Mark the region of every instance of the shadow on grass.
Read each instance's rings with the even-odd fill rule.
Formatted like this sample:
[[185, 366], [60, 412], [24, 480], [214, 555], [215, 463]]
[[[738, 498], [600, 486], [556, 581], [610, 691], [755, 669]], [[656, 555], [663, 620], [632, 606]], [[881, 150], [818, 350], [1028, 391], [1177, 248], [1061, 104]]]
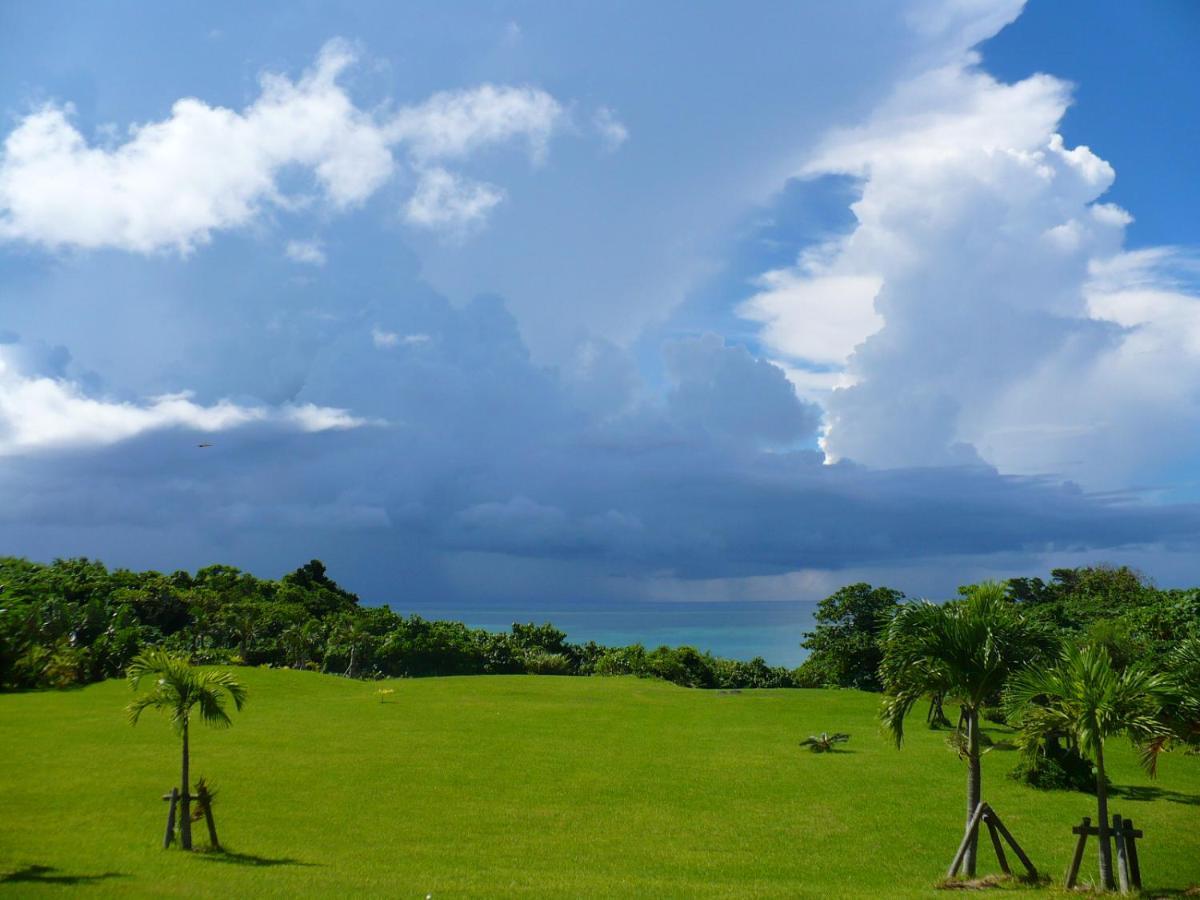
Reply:
[[956, 877], [943, 879], [933, 885], [936, 890], [958, 890], [971, 891], [993, 889], [1003, 890], [1022, 889], [1026, 890], [1051, 887], [1051, 880], [1048, 875], [1041, 873], [1035, 877], [993, 874], [977, 878], [965, 878]]
[[1111, 790], [1112, 795], [1133, 801], [1152, 801], [1161, 799], [1170, 802], [1196, 806], [1200, 806], [1200, 795], [1184, 793], [1155, 786], [1142, 786], [1114, 786]]
[[303, 861], [288, 857], [273, 858], [226, 850], [210, 850], [197, 855], [203, 859], [213, 862], [254, 867], [296, 866], [307, 867], [319, 866], [322, 864]]
[[1192, 885], [1186, 888], [1165, 888], [1157, 887], [1143, 890], [1145, 895], [1156, 898], [1164, 897], [1195, 897], [1200, 896], [1200, 885]]
[[64, 874], [56, 867], [34, 864], [0, 876], [0, 884], [11, 884], [22, 883], [37, 884], [78, 885], [96, 882], [115, 878], [128, 877], [127, 873], [109, 872], [91, 875], [74, 875]]

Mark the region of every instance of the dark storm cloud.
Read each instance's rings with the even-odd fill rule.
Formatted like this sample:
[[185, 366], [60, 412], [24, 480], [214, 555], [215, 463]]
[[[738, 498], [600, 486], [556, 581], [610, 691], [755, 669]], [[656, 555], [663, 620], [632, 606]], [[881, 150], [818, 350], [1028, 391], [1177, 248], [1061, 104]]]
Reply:
[[341, 562], [351, 586], [374, 591], [402, 576], [407, 590], [451, 592], [450, 559], [486, 567], [488, 555], [570, 564], [625, 577], [738, 578], [812, 568], [837, 569], [1014, 552], [1043, 553], [1195, 541], [1200, 532], [1200, 510], [1191, 505], [1152, 506], [1122, 497], [1092, 495], [1050, 479], [1004, 477], [984, 466], [874, 471], [849, 463], [827, 466], [811, 447], [818, 421], [812, 406], [797, 399], [779, 369], [712, 335], [674, 341], [664, 348], [670, 384], [658, 395], [630, 376], [612, 396], [598, 396], [587, 372], [636, 372], [607, 344], [574, 369], [548, 368], [532, 362], [514, 322], [499, 299], [485, 297], [458, 309], [430, 292], [413, 291], [399, 304], [377, 298], [325, 318], [299, 311], [281, 322], [263, 352], [290, 351], [301, 374], [289, 401], [347, 408], [375, 423], [347, 430], [298, 435], [266, 422], [220, 432], [202, 449], [193, 431], [156, 431], [106, 448], [47, 451], [5, 460], [0, 535], [9, 551], [44, 556], [83, 552], [134, 565], [197, 566], [220, 559], [271, 572], [314, 554]]

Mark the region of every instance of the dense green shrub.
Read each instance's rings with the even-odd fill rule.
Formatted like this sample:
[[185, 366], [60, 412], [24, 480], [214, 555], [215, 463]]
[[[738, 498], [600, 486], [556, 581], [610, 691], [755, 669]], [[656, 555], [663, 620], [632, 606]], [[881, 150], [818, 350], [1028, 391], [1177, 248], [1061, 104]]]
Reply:
[[[398, 615], [386, 606], [368, 607], [331, 579], [322, 563], [316, 559], [277, 580], [261, 579], [231, 566], [212, 565], [191, 573], [133, 572], [86, 559], [57, 560], [47, 565], [12, 557], [0, 559], [0, 690], [76, 685], [120, 676], [142, 648], [157, 647], [183, 653], [198, 663], [264, 665], [310, 669], [358, 677], [388, 677], [545, 672], [577, 675], [658, 677], [688, 687], [732, 689], [835, 686], [877, 689], [878, 632], [904, 596], [894, 590], [862, 584], [849, 585], [818, 604], [815, 629], [803, 637], [810, 657], [796, 669], [769, 666], [761, 657], [747, 661], [720, 658], [692, 647], [608, 647], [592, 642], [578, 646], [553, 624], [515, 623], [508, 632], [491, 632], [457, 623]], [[1165, 654], [1185, 638], [1200, 635], [1200, 590], [1157, 590], [1129, 569], [1098, 568], [1054, 571], [1050, 581], [1015, 579], [1007, 583], [1009, 595], [1035, 621], [1066, 639], [1087, 639], [1104, 645], [1118, 663]]]
[[716, 687], [716, 677], [713, 669], [711, 656], [701, 653], [694, 648], [686, 646], [675, 648], [660, 646], [646, 657], [648, 671], [657, 677], [682, 686], [700, 688]]
[[1072, 790], [1092, 793], [1096, 792], [1096, 775], [1092, 763], [1073, 749], [1053, 744], [1043, 753], [1031, 758], [1023, 756], [1008, 776], [1035, 788], [1046, 790]]
[[594, 674], [605, 676], [633, 675], [644, 676], [649, 673], [645, 649], [640, 643], [623, 647], [605, 649], [598, 657], [594, 665]]
[[527, 654], [524, 659], [525, 671], [530, 674], [547, 675], [572, 675], [571, 661], [562, 653], [548, 653], [544, 651], [538, 650]]
[[981, 708], [980, 713], [982, 719], [993, 723], [1003, 725], [1008, 724], [1003, 709], [999, 706], [993, 706], [989, 705]]
[[814, 619], [817, 624], [814, 630], [805, 634], [801, 646], [811, 652], [804, 665], [807, 671], [804, 680], [811, 685], [849, 687], [874, 691], [882, 689], [878, 673], [882, 655], [880, 640], [882, 630], [890, 621], [898, 606], [905, 598], [903, 593], [886, 587], [874, 587], [865, 583], [856, 583], [842, 588], [819, 603]]

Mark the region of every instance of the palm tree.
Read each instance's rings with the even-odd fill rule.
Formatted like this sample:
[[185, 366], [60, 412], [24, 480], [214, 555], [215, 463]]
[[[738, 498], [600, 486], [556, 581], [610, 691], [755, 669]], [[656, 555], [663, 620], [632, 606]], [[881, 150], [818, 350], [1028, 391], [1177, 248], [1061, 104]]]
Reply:
[[1191, 637], [1181, 642], [1166, 658], [1164, 668], [1176, 692], [1164, 711], [1164, 720], [1170, 730], [1170, 736], [1148, 744], [1149, 756], [1144, 760], [1153, 774], [1158, 753], [1177, 742], [1191, 747], [1193, 752], [1200, 752], [1200, 637]]
[[806, 739], [800, 742], [800, 747], [807, 747], [814, 753], [834, 752], [836, 744], [846, 742], [850, 739], [850, 735], [846, 733], [832, 733], [823, 732], [819, 735], [811, 735]]
[[256, 635], [259, 623], [259, 616], [257, 611], [251, 606], [247, 604], [235, 607], [227, 623], [237, 640], [238, 655], [244, 663], [246, 662], [250, 643]]
[[[1078, 750], [1091, 758], [1095, 764], [1099, 842], [1099, 865], [1104, 890], [1114, 887], [1111, 851], [1103, 742], [1109, 737], [1124, 733], [1145, 747], [1169, 733], [1160, 719], [1160, 711], [1173, 695], [1167, 679], [1150, 671], [1143, 663], [1117, 672], [1105, 646], [1093, 645], [1084, 647], [1068, 646], [1055, 664], [1032, 667], [1014, 678], [1006, 691], [1005, 704], [1009, 723], [1020, 729], [1020, 743], [1025, 753], [1037, 754], [1048, 739], [1064, 734]], [[1151, 773], [1154, 753], [1143, 753], [1143, 763]]]
[[294, 624], [283, 631], [280, 637], [280, 642], [285, 651], [289, 665], [293, 668], [302, 669], [307, 661], [307, 643], [306, 636], [300, 625]]
[[[981, 800], [979, 711], [987, 702], [998, 697], [1006, 681], [1016, 670], [1049, 648], [1051, 640], [1045, 632], [1029, 623], [1009, 599], [1004, 583], [987, 582], [965, 589], [966, 598], [939, 606], [925, 601], [903, 604], [884, 631], [880, 675], [886, 692], [880, 717], [899, 748], [903, 741], [905, 716], [922, 697], [946, 700], [960, 704], [961, 752], [968, 764], [966, 819], [969, 823]], [[967, 877], [975, 877], [978, 835], [969, 845], [964, 862]]]
[[227, 727], [233, 724], [225, 708], [223, 692], [227, 692], [238, 711], [243, 707], [246, 697], [246, 689], [231, 672], [203, 671], [192, 667], [186, 658], [176, 656], [162, 650], [151, 650], [136, 657], [127, 670], [132, 690], [137, 690], [143, 677], [152, 677], [155, 683], [151, 690], [136, 697], [127, 707], [131, 724], [136, 725], [142, 712], [149, 707], [170, 712], [172, 724], [182, 740], [181, 791], [182, 795], [181, 844], [184, 850], [192, 849], [189, 782], [189, 724], [193, 707], [198, 707], [200, 716], [205, 723], [217, 727]]

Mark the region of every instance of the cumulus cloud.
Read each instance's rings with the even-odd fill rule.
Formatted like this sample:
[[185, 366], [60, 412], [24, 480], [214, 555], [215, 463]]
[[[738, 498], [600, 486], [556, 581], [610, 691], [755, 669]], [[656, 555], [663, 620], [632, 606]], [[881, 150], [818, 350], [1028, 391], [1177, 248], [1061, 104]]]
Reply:
[[560, 508], [540, 503], [519, 494], [506, 500], [479, 503], [453, 513], [446, 525], [444, 539], [449, 547], [473, 550], [484, 548], [519, 556], [541, 556], [612, 555], [633, 550], [633, 543], [645, 539], [645, 527], [636, 517], [611, 509], [602, 512], [572, 516]]
[[788, 444], [813, 437], [820, 418], [818, 407], [799, 399], [783, 371], [769, 362], [756, 358], [742, 346], [727, 346], [720, 336], [710, 333], [700, 337], [670, 342], [663, 348], [668, 373], [674, 384], [667, 397], [668, 411], [673, 419], [687, 427], [703, 429], [712, 434], [740, 441], [761, 441], [771, 444]]
[[373, 343], [377, 348], [388, 349], [403, 345], [408, 346], [423, 344], [431, 340], [430, 336], [424, 333], [402, 334], [390, 331], [374, 326], [371, 333]]
[[607, 151], [612, 152], [620, 148], [630, 138], [628, 129], [613, 110], [602, 105], [594, 113], [592, 119], [593, 128], [600, 136]]
[[387, 125], [386, 132], [391, 140], [405, 145], [414, 159], [421, 163], [445, 160], [461, 160], [486, 147], [516, 139], [524, 140], [535, 162], [544, 159], [550, 138], [563, 118], [563, 108], [554, 98], [542, 90], [526, 87], [510, 87], [486, 84], [467, 90], [437, 93], [421, 104], [401, 109]]
[[[1170, 545], [1182, 557], [1200, 541], [1196, 506], [1086, 489], [1043, 471], [1096, 473], [1097, 460], [1195, 453], [1196, 318], [1186, 254], [1120, 250], [1127, 214], [1101, 201], [1112, 170], [1096, 155], [1053, 138], [1070, 92], [1054, 78], [1002, 85], [961, 57], [961, 47], [1015, 9], [952, 0], [915, 7], [915, 25], [941, 42], [937, 67], [906, 82], [860, 126], [831, 133], [807, 158], [802, 178], [845, 172], [862, 185], [853, 232], [763, 276], [739, 311], [760, 333], [749, 345], [712, 334], [625, 346], [596, 334], [632, 334], [692, 282], [662, 275], [661, 259], [694, 259], [695, 225], [729, 222], [746, 201], [746, 171], [771, 182], [777, 159], [875, 92], [879, 80], [852, 85], [861, 64], [895, 53], [877, 42], [842, 51], [839, 102], [819, 94], [788, 128], [778, 118], [796, 111], [794, 96], [741, 119], [731, 100], [729, 133], [696, 151], [686, 137], [708, 127], [712, 104], [682, 109], [650, 143], [704, 163], [643, 173], [629, 197], [650, 183], [670, 215], [622, 215], [600, 228], [581, 194], [558, 193], [559, 218], [541, 208], [514, 230], [523, 241], [474, 254], [487, 277], [454, 283], [456, 299], [498, 286], [526, 308], [519, 324], [495, 296], [451, 302], [432, 289], [428, 261], [368, 237], [350, 217], [322, 226], [339, 252], [296, 279], [281, 259], [238, 241], [172, 285], [155, 262], [91, 257], [10, 280], [31, 292], [13, 327], [70, 343], [119, 390], [77, 370], [58, 347], [0, 346], [0, 537], [12, 551], [40, 557], [77, 553], [166, 568], [230, 560], [269, 575], [316, 555], [370, 599], [477, 597], [592, 597], [604, 578], [622, 581], [606, 597], [700, 596], [718, 580], [725, 598], [822, 590], [881, 566], [904, 587], [912, 573], [953, 580], [983, 559], [1002, 575], [1060, 558], [1076, 562]], [[466, 89], [402, 108], [354, 104], [338, 81], [336, 46], [299, 80], [266, 81], [261, 97], [239, 112], [193, 104], [120, 140], [87, 143], [74, 119], [20, 119], [13, 138], [66, 137], [65, 179], [96, 183], [65, 225], [22, 190], [40, 155], [3, 151], [0, 214], [5, 237], [42, 244], [188, 250], [212, 235], [312, 201], [345, 208], [394, 183], [401, 216], [418, 194], [417, 217], [456, 230], [486, 219], [492, 151], [527, 153], [533, 169], [559, 134], [578, 130], [603, 139], [603, 116], [568, 127], [569, 111], [531, 87]], [[165, 164], [161, 145], [188, 123], [207, 146], [234, 140], [230, 172]], [[524, 342], [551, 313], [570, 317], [554, 367]], [[362, 132], [332, 143], [271, 143], [256, 123], [274, 102], [279, 134]], [[638, 275], [572, 255], [570, 239], [637, 265]], [[894, 468], [828, 461], [814, 446], [821, 409], [825, 405], [830, 453]], [[702, 87], [709, 100], [747, 95], [724, 71]], [[221, 435], [219, 452], [174, 451], [187, 433]], [[606, 332], [587, 316], [589, 305], [632, 328]], [[827, 76], [833, 58], [816, 56], [797, 80]], [[559, 230], [561, 256], [525, 253]], [[186, 203], [176, 211], [158, 182], [175, 179]], [[504, 280], [500, 258], [530, 281]], [[198, 393], [163, 395], [179, 381]], [[568, 171], [559, 184], [592, 185]], [[455, 270], [473, 262], [448, 253]]]
[[472, 180], [437, 167], [420, 171], [416, 190], [405, 205], [405, 219], [410, 224], [428, 229], [462, 231], [485, 220], [489, 212], [504, 199], [503, 191], [493, 185]]
[[285, 248], [285, 254], [287, 258], [295, 262], [308, 265], [321, 266], [326, 263], [326, 255], [320, 241], [314, 240], [293, 240], [288, 242]]
[[47, 106], [25, 117], [5, 141], [0, 170], [0, 237], [25, 240], [50, 246], [113, 247], [143, 252], [169, 247], [184, 252], [208, 240], [213, 231], [246, 225], [268, 203], [281, 199], [276, 177], [281, 169], [292, 164], [310, 169], [325, 196], [338, 208], [362, 202], [392, 174], [393, 160], [381, 131], [370, 115], [357, 108], [336, 81], [355, 58], [346, 44], [333, 41], [322, 50], [314, 67], [294, 83], [279, 75], [265, 76], [259, 98], [241, 113], [188, 98], [176, 101], [167, 120], [132, 127], [128, 140], [111, 150], [90, 145], [69, 119], [70, 107]]
[[906, 6], [906, 18], [909, 26], [928, 40], [935, 41], [934, 46], [943, 52], [963, 51], [994, 35], [1019, 17], [1024, 7], [1026, 0], [918, 0]]
[[805, 264], [802, 268], [774, 270], [761, 275], [759, 283], [763, 290], [739, 306], [738, 312], [742, 317], [764, 324], [761, 336], [766, 345], [775, 352], [816, 364], [843, 365], [857, 345], [880, 328], [884, 322], [874, 308], [874, 301], [881, 285], [879, 277], [867, 275], [823, 275], [811, 265]]
[[[847, 458], [883, 467], [988, 462], [1007, 472], [1064, 474], [1093, 485], [1116, 486], [1169, 445], [1151, 433], [1167, 434], [1179, 414], [1196, 423], [1185, 385], [1197, 383], [1187, 336], [1195, 334], [1200, 304], [1178, 283], [1163, 290], [1162, 258], [1130, 260], [1121, 250], [1129, 213], [1101, 200], [1116, 175], [1111, 166], [1087, 147], [1068, 147], [1056, 130], [1071, 99], [1068, 84], [1044, 74], [1006, 85], [982, 71], [974, 53], [905, 81], [862, 125], [829, 133], [802, 169], [801, 176], [850, 175], [861, 180], [854, 227], [846, 236], [804, 253], [796, 266], [763, 275], [763, 291], [739, 307], [741, 316], [762, 323], [762, 342], [803, 382], [806, 372], [834, 376], [822, 401], [826, 411], [824, 445], [830, 459]], [[1108, 441], [1149, 431], [1136, 453], [1112, 453]], [[1138, 371], [1151, 356], [1173, 361], [1151, 374]], [[1155, 373], [1171, 370], [1174, 388]]]
[[[373, 599], [394, 599], [397, 580], [431, 598], [464, 590], [463, 581], [474, 579], [482, 596], [520, 590], [495, 573], [519, 564], [544, 574], [542, 589], [563, 598], [563, 582], [611, 576], [661, 584], [674, 579], [734, 579], [815, 569], [830, 572], [935, 559], [952, 571], [956, 560], [1000, 553], [1048, 555], [1162, 542], [1192, 547], [1200, 537], [1200, 514], [1194, 506], [1141, 504], [1129, 497], [1093, 495], [1052, 478], [1003, 476], [987, 466], [874, 470], [848, 463], [826, 465], [810, 443], [818, 410], [797, 398], [781, 369], [711, 334], [674, 341], [663, 347], [667, 383], [662, 390], [637, 378], [632, 352], [600, 341], [584, 343], [571, 370], [543, 367], [532, 361], [513, 319], [494, 298], [457, 305], [430, 294], [377, 307], [365, 318], [327, 321], [296, 317], [296, 325], [319, 335], [303, 387], [288, 402], [271, 407], [174, 397], [133, 403], [108, 400], [66, 377], [61, 353], [31, 347], [19, 379], [6, 369], [1, 397], [20, 395], [23, 382], [40, 380], [41, 395], [1, 414], [5, 446], [40, 432], [0, 468], [0, 533], [14, 552], [46, 555], [84, 551], [127, 564], [192, 567], [218, 559], [249, 559], [265, 571], [285, 571], [299, 554], [319, 555]], [[202, 475], [177, 461], [178, 429], [219, 428], [221, 453], [204, 457]], [[68, 434], [53, 445], [35, 418], [15, 430], [9, 423], [47, 414]], [[294, 445], [287, 432], [330, 426], [322, 440]], [[417, 352], [401, 352], [406, 336], [437, 334]], [[346, 405], [357, 422], [386, 420], [390, 428], [348, 427]], [[371, 323], [385, 346], [363, 353]], [[69, 462], [47, 448], [75, 446]]]
[[[90, 144], [73, 122], [71, 105], [46, 105], [24, 117], [5, 140], [0, 161], [0, 240], [19, 240], [50, 247], [115, 248], [144, 253], [168, 248], [187, 253], [219, 231], [245, 226], [272, 206], [293, 207], [300, 199], [284, 195], [279, 174], [289, 168], [307, 169], [324, 199], [336, 210], [359, 205], [390, 179], [397, 165], [393, 150], [401, 149], [418, 172], [417, 192], [406, 208], [408, 220], [423, 226], [457, 228], [480, 219], [504, 197], [500, 190], [433, 165], [438, 161], [463, 161], [486, 147], [513, 141], [523, 141], [533, 159], [540, 162], [563, 115], [561, 104], [539, 88], [486, 85], [462, 91], [437, 93], [424, 103], [400, 108], [389, 116], [357, 106], [337, 80], [357, 59], [351, 45], [337, 39], [325, 45], [312, 68], [294, 82], [279, 74], [263, 76], [260, 96], [240, 113], [188, 97], [175, 102], [167, 119], [133, 126], [127, 139], [113, 147]], [[298, 245], [299, 261], [315, 263], [318, 253]]]
[[367, 424], [366, 420], [351, 415], [347, 410], [320, 406], [309, 403], [287, 404], [276, 408], [241, 405], [225, 399], [211, 405], [197, 404], [188, 391], [160, 396], [139, 403], [116, 401], [89, 396], [80, 384], [66, 378], [24, 372], [18, 365], [19, 355], [5, 345], [0, 351], [0, 456], [27, 454], [53, 448], [94, 447], [120, 443], [145, 433], [175, 428], [210, 434], [257, 423], [306, 432], [349, 429]]
[[[138, 403], [104, 402], [61, 378], [4, 375], [5, 446], [14, 464], [0, 474], [0, 486], [15, 505], [2, 513], [34, 517], [42, 529], [64, 521], [79, 533], [81, 504], [109, 536], [187, 519], [204, 543], [199, 557], [234, 550], [210, 544], [216, 533], [253, 557], [303, 545], [339, 563], [383, 591], [390, 577], [376, 563], [403, 551], [458, 569], [462, 554], [481, 553], [540, 561], [606, 561], [625, 577], [734, 578], [815, 568], [827, 570], [969, 554], [1071, 552], [1087, 547], [1122, 547], [1153, 540], [1196, 541], [1200, 516], [1191, 506], [1148, 507], [1119, 498], [1095, 496], [1049, 479], [1004, 477], [987, 467], [874, 471], [853, 464], [823, 465], [819, 452], [787, 446], [813, 437], [817, 411], [796, 398], [781, 370], [710, 334], [669, 343], [664, 350], [670, 385], [664, 395], [635, 383], [633, 400], [596, 404], [588, 379], [537, 366], [529, 359], [512, 322], [495, 302], [477, 302], [460, 309], [432, 300], [425, 308], [395, 308], [380, 319], [379, 334], [413, 335], [436, 319], [440, 336], [420, 353], [361, 353], [362, 334], [352, 323], [321, 345], [305, 388], [289, 405], [270, 408], [169, 397]], [[207, 464], [203, 481], [183, 475], [164, 452], [167, 429], [222, 430], [222, 453]], [[262, 452], [259, 443], [238, 438], [255, 426], [278, 442], [283, 431], [329, 428], [333, 433], [304, 453]], [[373, 388], [357, 395], [366, 409], [351, 420], [332, 400], [365, 383]], [[591, 348], [588, 365], [619, 372], [618, 348]], [[43, 452], [50, 446], [81, 447], [68, 467]], [[368, 416], [400, 424], [388, 428], [351, 428]], [[28, 538], [13, 547], [31, 553]], [[104, 447], [120, 436], [119, 450]]]

